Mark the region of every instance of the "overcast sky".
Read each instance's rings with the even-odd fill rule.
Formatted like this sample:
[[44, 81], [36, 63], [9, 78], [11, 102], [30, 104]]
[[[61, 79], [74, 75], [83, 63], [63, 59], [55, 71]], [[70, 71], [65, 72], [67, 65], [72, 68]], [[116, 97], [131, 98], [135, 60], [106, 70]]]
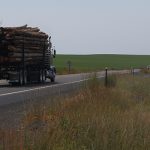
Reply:
[[51, 35], [52, 37], [52, 41], [56, 48], [57, 53], [66, 54], [107, 54], [111, 53], [118, 54], [150, 54], [150, 0], [0, 0], [0, 22], [1, 26], [20, 26], [26, 24], [30, 26], [37, 26], [43, 31]]

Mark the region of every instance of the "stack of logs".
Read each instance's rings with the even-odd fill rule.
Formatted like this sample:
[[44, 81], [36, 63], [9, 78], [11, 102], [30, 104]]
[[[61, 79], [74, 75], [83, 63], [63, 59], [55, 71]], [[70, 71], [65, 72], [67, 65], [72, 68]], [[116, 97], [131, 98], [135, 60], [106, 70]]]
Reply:
[[45, 57], [46, 51], [51, 44], [49, 44], [48, 37], [48, 35], [42, 32], [41, 32], [39, 28], [35, 28], [29, 27], [26, 25], [25, 26], [17, 27], [10, 27], [0, 28], [0, 63], [6, 63], [16, 62], [21, 63], [22, 59], [26, 62], [28, 63], [32, 63], [39, 62], [39, 63], [43, 61], [43, 57]]

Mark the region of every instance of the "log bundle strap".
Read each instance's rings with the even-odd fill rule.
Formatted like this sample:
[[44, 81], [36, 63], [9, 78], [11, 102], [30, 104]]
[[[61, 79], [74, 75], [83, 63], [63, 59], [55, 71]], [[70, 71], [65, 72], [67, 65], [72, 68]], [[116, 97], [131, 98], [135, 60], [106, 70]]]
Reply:
[[24, 51], [24, 59], [27, 63], [31, 63], [39, 62], [43, 61], [43, 57], [47, 57], [46, 52], [46, 51], [51, 44], [48, 40], [48, 35], [45, 33], [40, 31], [40, 29], [36, 27], [36, 28], [29, 27], [26, 25], [19, 27], [1, 27], [0, 30], [0, 63], [11, 62], [21, 62], [22, 60], [22, 54]]

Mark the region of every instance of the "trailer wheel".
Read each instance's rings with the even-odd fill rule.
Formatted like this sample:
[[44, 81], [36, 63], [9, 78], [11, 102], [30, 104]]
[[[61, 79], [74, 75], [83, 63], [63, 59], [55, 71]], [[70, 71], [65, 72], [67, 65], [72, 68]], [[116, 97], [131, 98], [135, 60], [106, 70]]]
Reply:
[[42, 82], [42, 71], [39, 71], [39, 82]]
[[24, 85], [28, 84], [27, 83], [27, 72], [25, 72], [24, 75]]
[[52, 81], [50, 82], [55, 82], [55, 77], [54, 77], [50, 79]]
[[19, 78], [19, 84], [20, 86], [23, 85], [23, 78], [22, 71], [20, 71]]
[[46, 74], [44, 70], [43, 72], [43, 82], [45, 82], [46, 78]]

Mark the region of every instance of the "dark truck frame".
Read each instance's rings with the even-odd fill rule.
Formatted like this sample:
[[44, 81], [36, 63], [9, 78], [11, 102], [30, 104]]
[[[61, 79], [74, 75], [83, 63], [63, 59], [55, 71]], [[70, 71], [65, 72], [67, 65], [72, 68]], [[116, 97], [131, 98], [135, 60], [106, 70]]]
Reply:
[[21, 62], [5, 63], [1, 63], [0, 66], [0, 80], [4, 79], [8, 80], [10, 84], [15, 84], [24, 85], [28, 83], [38, 83], [45, 82], [46, 80], [46, 78], [48, 78], [53, 82], [55, 81], [55, 77], [56, 71], [55, 67], [51, 67], [52, 64], [51, 64], [53, 57], [55, 57], [56, 52], [54, 49], [54, 55], [53, 53], [52, 55], [50, 37], [49, 40], [49, 47], [50, 48], [46, 49], [44, 43], [43, 46], [43, 51], [42, 62], [36, 62], [29, 64], [31, 63], [26, 63], [25, 59], [24, 42], [22, 48], [22, 53]]

